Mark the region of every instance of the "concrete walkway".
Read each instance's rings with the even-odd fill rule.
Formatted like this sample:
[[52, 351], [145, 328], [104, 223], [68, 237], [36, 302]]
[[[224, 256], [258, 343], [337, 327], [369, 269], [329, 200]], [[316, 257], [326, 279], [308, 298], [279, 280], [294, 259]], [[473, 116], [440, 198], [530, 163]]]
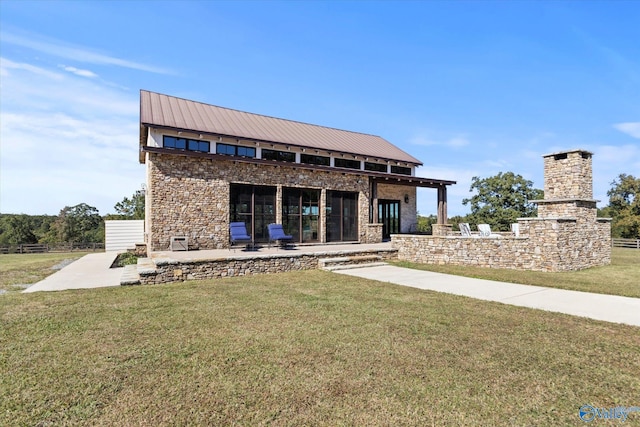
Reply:
[[375, 267], [338, 270], [334, 272], [338, 273], [422, 289], [453, 294], [484, 300], [499, 302], [512, 305], [539, 309], [612, 322], [640, 326], [640, 298], [636, 298], [608, 295], [516, 284], [469, 278], [387, 265]]
[[101, 252], [89, 254], [75, 261], [53, 274], [23, 291], [27, 293], [41, 291], [52, 291], [72, 289], [82, 289], [113, 286], [120, 286], [120, 280], [122, 273], [122, 268], [109, 268], [118, 254], [117, 252]]

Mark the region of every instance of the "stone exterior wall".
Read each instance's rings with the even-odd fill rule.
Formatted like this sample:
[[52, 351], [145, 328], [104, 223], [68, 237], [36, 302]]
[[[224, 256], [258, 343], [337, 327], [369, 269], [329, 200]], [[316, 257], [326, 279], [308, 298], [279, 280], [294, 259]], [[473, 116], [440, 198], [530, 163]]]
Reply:
[[[417, 229], [417, 205], [416, 188], [404, 186], [394, 185], [378, 184], [377, 190], [378, 192], [378, 199], [400, 200], [400, 221], [401, 233], [408, 233]], [[405, 203], [405, 195], [408, 196], [408, 203]]]
[[169, 249], [171, 236], [187, 236], [189, 244], [203, 249], [217, 249], [229, 247], [228, 225], [230, 214], [230, 183], [276, 186], [277, 209], [276, 216], [279, 223], [282, 219], [281, 202], [283, 187], [313, 188], [322, 190], [320, 205], [321, 219], [319, 232], [322, 244], [325, 240], [326, 222], [324, 218], [326, 203], [326, 190], [358, 192], [358, 215], [359, 241], [370, 243], [378, 241], [377, 227], [368, 227], [370, 198], [368, 178], [363, 176], [275, 165], [262, 165], [177, 155], [147, 153], [147, 242], [150, 252]]
[[610, 219], [597, 218], [596, 200], [592, 200], [592, 178], [591, 153], [578, 150], [544, 156], [545, 172], [545, 199], [538, 202], [538, 218], [522, 218], [518, 220], [520, 236], [502, 236], [493, 238], [469, 237], [446, 235], [446, 228], [437, 228], [441, 235], [427, 236], [392, 235], [392, 246], [398, 249], [398, 258], [418, 263], [468, 265], [496, 268], [555, 272], [577, 270], [610, 264], [612, 240]]

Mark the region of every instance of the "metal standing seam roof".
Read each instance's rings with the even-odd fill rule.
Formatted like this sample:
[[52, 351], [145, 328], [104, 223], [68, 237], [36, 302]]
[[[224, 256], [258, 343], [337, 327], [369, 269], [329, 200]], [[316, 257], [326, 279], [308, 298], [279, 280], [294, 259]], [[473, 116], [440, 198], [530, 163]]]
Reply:
[[378, 136], [326, 127], [235, 110], [170, 96], [144, 90], [140, 90], [140, 101], [141, 144], [146, 140], [146, 127], [162, 127], [194, 132], [221, 135], [244, 139], [282, 144], [321, 150], [409, 163], [415, 165], [422, 165], [422, 162], [384, 139]]

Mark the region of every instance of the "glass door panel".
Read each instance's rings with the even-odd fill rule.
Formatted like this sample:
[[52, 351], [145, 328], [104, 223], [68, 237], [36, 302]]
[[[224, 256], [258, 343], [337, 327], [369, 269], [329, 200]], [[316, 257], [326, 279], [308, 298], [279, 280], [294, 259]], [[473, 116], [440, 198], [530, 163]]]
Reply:
[[400, 231], [400, 200], [378, 200], [378, 213], [379, 221], [383, 224], [382, 237], [386, 240], [390, 239], [390, 234], [398, 234]]

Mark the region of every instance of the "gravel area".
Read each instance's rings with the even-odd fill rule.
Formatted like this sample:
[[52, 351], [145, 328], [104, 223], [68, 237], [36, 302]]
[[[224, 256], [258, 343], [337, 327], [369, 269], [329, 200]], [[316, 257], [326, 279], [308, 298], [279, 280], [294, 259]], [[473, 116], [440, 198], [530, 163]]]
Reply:
[[76, 260], [77, 259], [66, 259], [51, 267], [52, 270], [60, 270], [70, 264]]

